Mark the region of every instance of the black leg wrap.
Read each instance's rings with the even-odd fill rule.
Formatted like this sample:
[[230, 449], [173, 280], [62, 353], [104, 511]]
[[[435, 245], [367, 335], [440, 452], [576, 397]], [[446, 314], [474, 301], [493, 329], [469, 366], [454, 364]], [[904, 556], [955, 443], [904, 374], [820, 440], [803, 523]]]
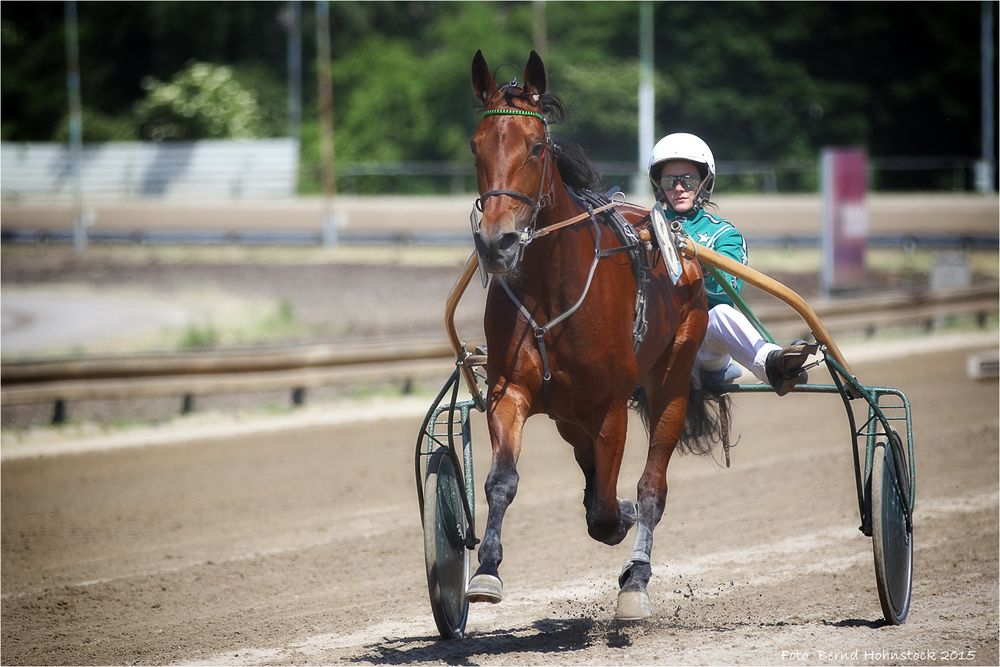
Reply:
[[645, 590], [651, 577], [651, 563], [640, 561], [632, 561], [631, 565], [619, 576], [619, 584], [621, 591], [625, 592], [632, 591], [641, 591]]
[[639, 514], [637, 505], [630, 500], [624, 499], [619, 499], [620, 520], [627, 533], [627, 531], [634, 525], [638, 519]]

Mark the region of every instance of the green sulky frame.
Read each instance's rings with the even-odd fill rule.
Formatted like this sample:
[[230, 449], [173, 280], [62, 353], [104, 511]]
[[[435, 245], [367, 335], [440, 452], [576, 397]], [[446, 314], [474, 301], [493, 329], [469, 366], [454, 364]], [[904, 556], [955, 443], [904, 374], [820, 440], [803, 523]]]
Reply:
[[[903, 392], [895, 388], [863, 385], [841, 359], [839, 351], [834, 356], [821, 338], [829, 338], [825, 330], [817, 337], [823, 358], [833, 380], [833, 384], [805, 384], [794, 387], [791, 393], [817, 393], [838, 394], [843, 400], [852, 435], [852, 445], [859, 512], [861, 520], [860, 530], [867, 536], [871, 536], [871, 505], [866, 499], [866, 490], [870, 488], [874, 454], [878, 438], [891, 439], [900, 435], [893, 425], [900, 422], [904, 425], [908, 485], [903, 489], [907, 529], [912, 531], [912, 514], [914, 509], [916, 472], [913, 445], [911, 411], [909, 401]], [[775, 339], [718, 267], [710, 263], [704, 248], [699, 247], [692, 255], [697, 256], [705, 270], [712, 275], [738, 308], [766, 340], [775, 344]], [[721, 388], [727, 393], [770, 393], [774, 390], [767, 384], [728, 384]], [[808, 322], [811, 318], [800, 312], [801, 305], [793, 299], [786, 299], [782, 290], [770, 289], [769, 280], [748, 280], [765, 291], [786, 301]], [[852, 402], [861, 399], [868, 405], [867, 418], [859, 424]], [[739, 276], [746, 280], [758, 272], [738, 264], [744, 269]], [[859, 452], [863, 446], [865, 453], [863, 470]]]
[[[774, 342], [774, 338], [721, 272], [737, 276], [787, 303], [803, 318], [817, 341], [823, 360], [832, 378], [831, 384], [805, 384], [794, 387], [792, 393], [839, 394], [849, 421], [861, 533], [872, 538], [879, 599], [886, 622], [895, 626], [906, 621], [911, 600], [913, 548], [912, 531], [916, 479], [910, 401], [896, 388], [864, 385], [858, 380], [826, 328], [806, 302], [786, 286], [757, 271], [697, 244], [681, 234], [675, 240], [682, 255], [699, 261], [706, 272], [714, 277], [766, 340]], [[473, 251], [448, 297], [444, 321], [449, 341], [456, 354], [455, 368], [429, 408], [416, 439], [414, 466], [419, 508], [424, 532], [425, 561], [431, 606], [440, 636], [451, 639], [463, 637], [470, 603], [466, 596], [471, 552], [476, 548], [475, 499], [470, 418], [473, 411], [485, 412], [485, 378], [481, 371], [486, 362], [485, 349], [476, 349], [474, 354], [460, 338], [453, 319], [457, 304], [477, 269], [478, 257]], [[721, 388], [726, 393], [774, 393], [768, 384], [727, 384]], [[459, 401], [460, 385], [466, 386], [471, 398]]]

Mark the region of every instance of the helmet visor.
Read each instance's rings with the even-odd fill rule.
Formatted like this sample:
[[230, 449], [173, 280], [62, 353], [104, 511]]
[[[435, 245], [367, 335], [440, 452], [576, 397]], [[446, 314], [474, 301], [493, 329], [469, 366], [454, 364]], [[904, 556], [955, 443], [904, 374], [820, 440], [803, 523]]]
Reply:
[[679, 183], [684, 191], [690, 191], [697, 190], [702, 182], [699, 176], [689, 174], [675, 175], [662, 174], [659, 181], [661, 187], [665, 191], [672, 190], [676, 188]]

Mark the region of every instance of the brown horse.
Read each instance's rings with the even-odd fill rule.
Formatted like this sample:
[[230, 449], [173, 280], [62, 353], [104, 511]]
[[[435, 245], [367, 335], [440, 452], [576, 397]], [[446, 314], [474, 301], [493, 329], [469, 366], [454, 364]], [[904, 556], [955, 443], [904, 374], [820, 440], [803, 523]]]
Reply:
[[[487, 365], [487, 416], [492, 445], [492, 464], [485, 485], [489, 511], [479, 555], [480, 566], [468, 586], [469, 601], [501, 602], [502, 586], [498, 570], [502, 559], [501, 524], [518, 486], [517, 464], [525, 421], [531, 414], [546, 413], [554, 420], [561, 436], [572, 445], [585, 479], [584, 504], [589, 535], [612, 546], [621, 542], [637, 521], [636, 545], [621, 574], [617, 616], [623, 619], [644, 618], [651, 613], [646, 587], [651, 574], [650, 557], [654, 529], [665, 510], [667, 465], [684, 431], [716, 439], [703, 405], [694, 405], [685, 427], [693, 364], [705, 334], [708, 319], [701, 271], [697, 263], [685, 260], [675, 285], [661, 262], [652, 267], [645, 307], [648, 330], [641, 343], [634, 336], [637, 284], [628, 252], [615, 252], [622, 244], [596, 216], [542, 237], [544, 228], [586, 211], [566, 186], [593, 189], [599, 176], [582, 152], [549, 136], [548, 119], [563, 114], [562, 102], [546, 90], [546, 72], [541, 58], [532, 50], [520, 85], [516, 80], [498, 87], [480, 50], [472, 61], [472, 83], [483, 116], [471, 141], [480, 193], [474, 218], [474, 239], [482, 267], [492, 276], [484, 320], [489, 353]], [[646, 465], [637, 487], [638, 504], [617, 498], [617, 482], [623, 455], [630, 397], [642, 394], [650, 438]], [[626, 204], [619, 209], [630, 222], [639, 223], [648, 212]], [[685, 437], [684, 446], [705, 451], [704, 442], [692, 443]]]

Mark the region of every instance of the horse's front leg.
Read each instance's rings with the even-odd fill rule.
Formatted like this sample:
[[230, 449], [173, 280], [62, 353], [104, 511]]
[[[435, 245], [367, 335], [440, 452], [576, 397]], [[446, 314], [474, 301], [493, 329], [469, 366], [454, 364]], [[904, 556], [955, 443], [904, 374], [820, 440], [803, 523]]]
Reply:
[[[611, 497], [607, 493], [608, 488], [614, 494], [616, 485], [604, 485], [603, 506], [599, 507], [598, 497], [598, 465], [595, 439], [582, 427], [575, 423], [566, 421], [556, 421], [557, 427], [561, 436], [574, 447], [575, 457], [584, 475], [585, 483], [583, 503], [586, 510], [586, 518], [590, 535], [600, 541], [610, 544], [618, 544], [624, 537], [635, 522], [637, 514], [636, 505], [630, 500], [615, 498], [613, 504], [609, 502]], [[617, 421], [627, 420], [627, 414]], [[611, 471], [617, 481], [617, 471]], [[619, 514], [614, 515], [615, 504]], [[624, 440], [624, 430], [620, 436]], [[605, 455], [604, 462], [609, 459]]]
[[485, 488], [489, 511], [487, 522], [479, 552], [479, 567], [469, 583], [466, 596], [470, 602], [484, 602], [499, 603], [502, 599], [503, 587], [498, 570], [503, 557], [501, 538], [502, 523], [506, 511], [515, 496], [519, 479], [516, 466], [520, 451], [523, 427], [529, 414], [530, 398], [526, 391], [510, 384], [501, 395], [492, 395], [487, 413], [492, 446], [492, 459], [491, 468], [486, 480]]
[[623, 456], [628, 421], [627, 404], [623, 401], [612, 403], [607, 407], [603, 419], [595, 424], [596, 435], [593, 439], [592, 472], [588, 479], [587, 491], [585, 495], [586, 516], [589, 534], [594, 539], [609, 545], [616, 545], [622, 541], [636, 520], [635, 503], [617, 498], [617, 484]]
[[647, 589], [651, 574], [651, 554], [654, 530], [663, 515], [667, 494], [666, 470], [671, 456], [681, 435], [688, 405], [690, 363], [684, 363], [672, 365], [663, 385], [650, 400], [651, 435], [646, 464], [637, 488], [638, 520], [634, 547], [619, 578], [620, 589], [615, 617], [621, 620], [637, 620], [650, 616], [652, 611]]

